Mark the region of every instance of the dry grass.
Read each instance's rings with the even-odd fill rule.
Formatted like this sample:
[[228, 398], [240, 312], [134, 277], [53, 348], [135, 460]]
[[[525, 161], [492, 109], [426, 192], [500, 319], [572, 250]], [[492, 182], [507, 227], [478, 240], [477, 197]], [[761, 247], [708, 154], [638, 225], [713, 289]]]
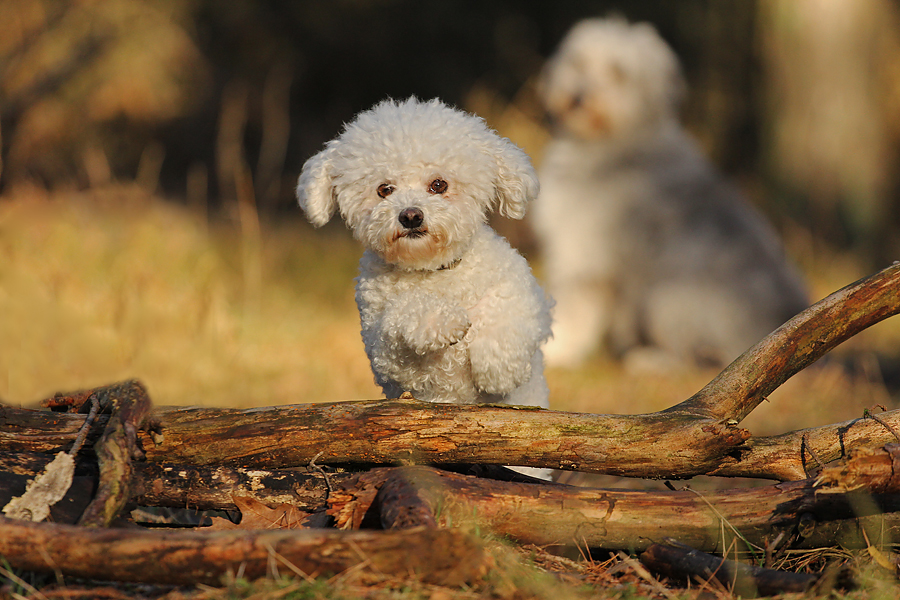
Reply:
[[[86, 193], [46, 194], [32, 189], [0, 200], [0, 337], [5, 341], [0, 358], [0, 396], [8, 403], [30, 403], [61, 389], [69, 390], [136, 376], [146, 383], [156, 404], [248, 406], [378, 397], [361, 344], [351, 291], [358, 251], [344, 232], [314, 232], [307, 224], [277, 225], [267, 228], [253, 253], [243, 252], [239, 226], [226, 221], [207, 226], [185, 210], [152, 199], [138, 189], [117, 187]], [[252, 289], [246, 284], [247, 274], [259, 273]]]

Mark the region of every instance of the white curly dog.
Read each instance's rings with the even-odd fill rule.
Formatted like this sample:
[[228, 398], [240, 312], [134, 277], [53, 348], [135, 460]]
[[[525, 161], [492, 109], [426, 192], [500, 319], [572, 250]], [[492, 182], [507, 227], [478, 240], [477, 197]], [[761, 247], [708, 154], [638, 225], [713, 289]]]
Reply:
[[542, 190], [534, 208], [532, 224], [542, 251], [549, 293], [556, 299], [554, 338], [545, 349], [548, 364], [574, 366], [601, 347], [641, 369], [696, 364], [722, 366], [808, 305], [803, 282], [786, 259], [779, 238], [761, 216], [712, 167], [679, 122], [678, 107], [685, 88], [676, 55], [649, 24], [631, 24], [619, 19], [589, 19], [576, 24], [546, 65], [542, 78], [542, 99], [554, 126], [554, 137], [545, 152], [540, 172]]
[[300, 205], [314, 226], [324, 226], [338, 209], [355, 237], [366, 247], [355, 286], [364, 343], [375, 378], [389, 399], [408, 392], [421, 401], [463, 404], [493, 402], [548, 407], [548, 391], [543, 372], [542, 344], [550, 337], [550, 302], [533, 276], [527, 262], [485, 223], [489, 211], [497, 207], [504, 216], [520, 219], [538, 192], [538, 179], [527, 155], [510, 141], [497, 135], [479, 118], [449, 107], [438, 100], [422, 101], [412, 98], [402, 102], [386, 101], [358, 115], [339, 135], [305, 163], [296, 189]]

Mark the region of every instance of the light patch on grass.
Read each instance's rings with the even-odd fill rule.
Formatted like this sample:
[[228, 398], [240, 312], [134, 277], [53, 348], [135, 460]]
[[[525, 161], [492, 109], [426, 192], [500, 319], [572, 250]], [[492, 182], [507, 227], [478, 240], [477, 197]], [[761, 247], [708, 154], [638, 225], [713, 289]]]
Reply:
[[117, 187], [89, 192], [47, 194], [33, 189], [0, 200], [0, 398], [9, 403], [29, 403], [60, 390], [72, 390], [136, 376], [146, 383], [156, 404], [249, 406], [379, 397], [363, 350], [351, 288], [360, 249], [344, 232], [318, 232], [300, 221], [263, 230], [260, 249], [251, 259], [260, 261], [262, 277], [251, 306], [243, 279], [240, 228], [229, 221], [208, 226], [183, 209], [147, 196], [136, 188]]

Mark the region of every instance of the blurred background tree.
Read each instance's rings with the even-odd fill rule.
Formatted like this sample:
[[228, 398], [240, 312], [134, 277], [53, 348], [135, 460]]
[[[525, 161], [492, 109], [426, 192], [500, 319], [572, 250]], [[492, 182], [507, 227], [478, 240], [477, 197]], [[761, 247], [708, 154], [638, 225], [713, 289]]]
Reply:
[[426, 2], [411, 0], [306, 0], [301, 2], [186, 0], [5, 0], [0, 6], [0, 132], [2, 136], [2, 191], [28, 181], [52, 188], [96, 186], [110, 180], [134, 180], [173, 199], [221, 209], [244, 197], [267, 215], [293, 209], [293, 186], [301, 165], [354, 114], [386, 97], [436, 97], [484, 115], [492, 125], [525, 147], [538, 163], [546, 131], [532, 89], [543, 62], [570, 26], [584, 17], [612, 14], [653, 23], [681, 57], [690, 86], [685, 120], [711, 155], [782, 228], [795, 227], [829, 249], [856, 252], [874, 267], [898, 255], [898, 154], [900, 67], [896, 5], [888, 0], [736, 0], [732, 1], [572, 0], [560, 3], [521, 0]]

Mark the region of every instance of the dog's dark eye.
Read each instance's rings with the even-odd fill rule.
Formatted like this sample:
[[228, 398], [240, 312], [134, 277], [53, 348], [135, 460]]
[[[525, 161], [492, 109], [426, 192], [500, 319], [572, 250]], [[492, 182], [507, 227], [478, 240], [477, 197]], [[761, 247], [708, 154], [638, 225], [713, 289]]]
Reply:
[[448, 186], [447, 182], [444, 180], [439, 178], [432, 181], [429, 185], [427, 191], [432, 194], [443, 194], [447, 190]]
[[388, 196], [393, 193], [394, 189], [392, 185], [384, 183], [378, 186], [377, 193], [379, 197], [384, 198]]

